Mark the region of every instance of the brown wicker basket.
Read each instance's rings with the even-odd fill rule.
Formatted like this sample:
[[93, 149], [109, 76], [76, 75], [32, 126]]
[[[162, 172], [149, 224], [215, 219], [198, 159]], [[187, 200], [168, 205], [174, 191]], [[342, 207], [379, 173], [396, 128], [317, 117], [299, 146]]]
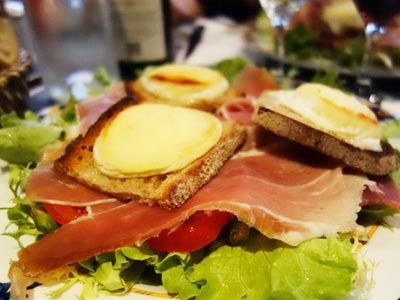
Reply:
[[29, 97], [28, 74], [30, 70], [31, 64], [31, 58], [25, 51], [21, 50], [20, 58], [18, 64], [9, 68], [0, 71], [0, 115], [8, 112], [16, 111], [18, 115], [22, 115], [27, 107], [27, 102]]

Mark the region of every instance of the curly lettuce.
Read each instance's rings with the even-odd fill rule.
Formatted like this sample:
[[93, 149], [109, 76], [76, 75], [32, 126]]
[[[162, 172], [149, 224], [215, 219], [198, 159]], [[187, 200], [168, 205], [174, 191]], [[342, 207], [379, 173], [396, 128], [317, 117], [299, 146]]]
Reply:
[[30, 236], [37, 240], [44, 236], [46, 234], [58, 228], [57, 223], [36, 203], [27, 198], [24, 193], [24, 188], [28, 177], [31, 171], [30, 166], [9, 165], [9, 187], [13, 194], [13, 198], [11, 200], [14, 205], [11, 207], [7, 208], [7, 216], [10, 222], [3, 234], [14, 238], [18, 243], [19, 247], [23, 248], [24, 245], [21, 239], [24, 236]]

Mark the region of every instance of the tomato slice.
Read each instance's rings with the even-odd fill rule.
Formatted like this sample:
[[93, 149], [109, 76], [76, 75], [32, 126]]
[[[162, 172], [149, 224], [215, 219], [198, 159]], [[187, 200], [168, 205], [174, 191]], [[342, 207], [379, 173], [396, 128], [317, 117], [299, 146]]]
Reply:
[[222, 229], [234, 216], [228, 212], [214, 211], [199, 211], [194, 214], [174, 231], [164, 230], [160, 233], [158, 237], [151, 238], [146, 241], [148, 245], [155, 250], [169, 252], [182, 252], [184, 253], [196, 251], [204, 247], [216, 239]]
[[45, 203], [41, 203], [46, 211], [58, 224], [63, 225], [70, 222], [75, 219], [83, 215], [84, 215], [88, 214], [85, 207], [80, 207], [61, 205]]

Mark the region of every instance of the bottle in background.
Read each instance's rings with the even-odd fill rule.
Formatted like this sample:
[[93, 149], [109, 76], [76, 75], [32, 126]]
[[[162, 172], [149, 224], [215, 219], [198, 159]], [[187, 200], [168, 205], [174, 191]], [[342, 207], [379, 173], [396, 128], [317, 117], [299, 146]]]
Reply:
[[111, 6], [115, 40], [115, 50], [117, 58], [120, 75], [122, 80], [130, 80], [134, 79], [138, 76], [138, 72], [147, 66], [152, 65], [158, 65], [170, 61], [172, 57], [171, 48], [171, 33], [170, 6], [168, 0], [150, 0], [146, 1], [140, 0], [112, 0]]

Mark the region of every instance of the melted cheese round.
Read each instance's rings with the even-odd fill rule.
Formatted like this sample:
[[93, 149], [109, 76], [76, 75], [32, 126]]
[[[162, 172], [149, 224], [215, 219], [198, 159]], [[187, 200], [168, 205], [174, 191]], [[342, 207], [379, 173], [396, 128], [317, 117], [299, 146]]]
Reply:
[[334, 0], [323, 8], [322, 18], [326, 24], [327, 23], [331, 30], [334, 34], [339, 35], [345, 32], [350, 29], [354, 30], [355, 29], [360, 31], [361, 33], [365, 26], [365, 25], [353, 1], [351, 0]]
[[339, 90], [335, 89], [319, 84], [309, 84], [300, 85], [296, 90], [290, 91], [285, 91], [267, 92], [261, 95], [259, 99], [259, 105], [309, 126], [313, 128], [333, 136], [349, 144], [364, 150], [381, 151], [380, 139], [381, 137], [381, 127], [374, 113], [366, 106], [361, 103], [355, 96], [347, 94]]
[[208, 68], [184, 65], [179, 65], [169, 64], [147, 70], [139, 80], [143, 89], [161, 100], [173, 105], [192, 106], [200, 102], [213, 103], [214, 99], [220, 96], [228, 89], [229, 85], [225, 77], [219, 72]]
[[140, 177], [166, 173], [181, 169], [206, 153], [219, 141], [222, 133], [222, 124], [217, 118], [208, 113], [192, 109], [161, 104], [149, 103], [129, 107], [121, 112], [108, 124], [102, 130], [95, 142], [93, 150], [95, 162], [100, 171], [109, 176], [120, 178]]

